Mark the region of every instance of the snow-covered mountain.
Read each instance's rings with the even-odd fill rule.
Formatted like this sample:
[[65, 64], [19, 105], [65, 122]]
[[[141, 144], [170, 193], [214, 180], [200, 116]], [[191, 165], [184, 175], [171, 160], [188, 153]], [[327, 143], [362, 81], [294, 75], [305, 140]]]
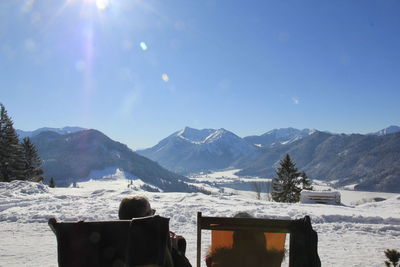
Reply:
[[138, 153], [155, 161], [168, 169], [182, 173], [186, 173], [207, 170], [221, 169], [229, 167], [230, 163], [247, 153], [257, 148], [233, 133], [224, 129], [205, 129], [199, 130], [187, 127], [174, 133], [162, 140], [156, 146], [146, 149], [137, 151]]
[[247, 176], [274, 177], [277, 165], [282, 158], [288, 153], [296, 163], [296, 166], [301, 170], [306, 172], [309, 177], [313, 179], [336, 181], [338, 186], [355, 185], [355, 190], [362, 190], [388, 192], [400, 192], [400, 132], [381, 136], [354, 134], [350, 135], [342, 134], [331, 134], [317, 131], [315, 133], [287, 145], [281, 145], [265, 148], [261, 148], [244, 156], [231, 165], [238, 169], [243, 169], [237, 175]]
[[163, 168], [156, 163], [134, 152], [125, 145], [121, 143], [114, 141], [102, 133], [96, 130], [85, 130], [77, 132], [63, 135], [50, 131], [45, 131], [31, 138], [34, 143], [43, 162], [44, 175], [48, 181], [52, 176], [56, 181], [57, 185], [66, 185], [91, 178], [94, 172], [100, 172], [111, 169], [115, 170], [118, 169], [124, 172], [126, 176], [131, 176], [140, 179], [145, 183], [158, 188], [164, 191], [194, 191], [185, 183], [186, 177], [171, 172]]
[[259, 147], [272, 147], [276, 145], [283, 144], [289, 144], [300, 139], [312, 134], [316, 130], [305, 129], [301, 130], [293, 128], [282, 128], [278, 129], [274, 129], [263, 134], [258, 136], [257, 135], [244, 137], [244, 140]]
[[64, 134], [68, 134], [78, 132], [87, 129], [80, 127], [73, 127], [65, 126], [67, 127], [59, 128], [43, 127], [33, 131], [25, 131], [17, 129], [16, 128], [16, 133], [17, 133], [20, 139], [22, 139], [26, 137], [33, 137], [43, 132], [48, 131], [49, 131], [64, 135]]
[[393, 125], [391, 126], [390, 126], [379, 131], [378, 132], [370, 133], [370, 135], [374, 135], [381, 136], [394, 133], [399, 132], [400, 132], [400, 127], [398, 126]]

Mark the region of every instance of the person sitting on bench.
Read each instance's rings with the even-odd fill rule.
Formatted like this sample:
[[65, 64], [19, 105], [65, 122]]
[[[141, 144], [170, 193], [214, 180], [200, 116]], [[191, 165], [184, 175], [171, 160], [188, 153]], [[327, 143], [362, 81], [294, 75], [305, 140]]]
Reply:
[[[136, 218], [151, 216], [155, 214], [155, 210], [151, 208], [150, 204], [147, 198], [143, 196], [130, 196], [122, 199], [119, 208], [118, 215], [120, 220], [130, 220]], [[171, 249], [167, 254], [167, 258], [169, 257], [173, 263], [173, 267], [191, 267], [189, 260], [185, 257], [186, 247], [186, 240], [182, 237], [170, 231]], [[167, 263], [167, 267], [172, 265]]]

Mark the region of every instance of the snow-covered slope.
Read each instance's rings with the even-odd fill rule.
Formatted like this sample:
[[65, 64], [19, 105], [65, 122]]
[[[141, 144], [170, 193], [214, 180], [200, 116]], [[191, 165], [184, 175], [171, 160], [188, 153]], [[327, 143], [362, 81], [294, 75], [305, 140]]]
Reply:
[[259, 147], [269, 147], [274, 146], [280, 144], [289, 144], [311, 134], [315, 132], [315, 130], [305, 129], [301, 130], [289, 127], [289, 128], [274, 129], [263, 134], [259, 136], [258, 135], [243, 137], [246, 141]]
[[186, 173], [208, 170], [227, 168], [235, 160], [241, 156], [255, 149], [254, 146], [246, 142], [241, 138], [231, 132], [224, 129], [217, 129], [219, 130], [209, 129], [198, 130], [187, 127], [182, 130], [176, 132], [161, 141], [154, 147], [142, 150], [136, 152], [155, 161], [166, 168], [177, 172]]
[[212, 129], [205, 129], [199, 130], [188, 127], [185, 127], [185, 128], [175, 133], [171, 136], [169, 137], [176, 136], [185, 140], [186, 140], [191, 143], [195, 144], [199, 144], [203, 143], [206, 138], [216, 131]]
[[99, 131], [93, 130], [86, 130], [66, 135], [62, 135], [52, 132], [44, 132], [32, 138], [32, 142], [34, 143], [43, 162], [44, 175], [47, 181], [53, 176], [57, 185], [67, 186], [72, 183], [90, 178], [90, 172], [96, 171], [101, 171], [111, 168], [118, 168], [130, 174], [140, 178], [147, 183], [157, 187], [165, 191], [171, 191], [190, 192], [191, 189], [183, 182], [187, 179], [184, 176], [173, 173], [163, 168], [156, 163], [134, 152], [125, 145], [111, 139]]
[[[299, 218], [310, 214], [314, 228], [318, 233], [318, 250], [323, 266], [383, 266], [384, 257], [383, 250], [390, 248], [399, 249], [400, 229], [400, 195], [393, 194], [391, 198], [381, 202], [368, 203], [356, 206], [309, 204], [289, 204], [261, 201], [238, 194], [216, 193], [212, 195], [206, 195], [199, 193], [156, 193], [144, 192], [134, 186], [128, 187], [129, 181], [117, 175], [112, 179], [95, 180], [78, 184], [78, 188], [49, 188], [41, 184], [19, 181], [8, 183], [0, 183], [0, 266], [57, 266], [57, 253], [56, 238], [47, 225], [47, 220], [54, 216], [58, 221], [99, 220], [109, 220], [116, 219], [119, 202], [124, 196], [139, 194], [147, 196], [159, 215], [171, 218], [170, 229], [184, 236], [188, 241], [187, 256], [194, 267], [196, 252], [196, 214], [199, 210], [206, 216], [231, 216], [239, 211], [245, 211], [262, 218]], [[211, 238], [206, 230], [203, 234], [202, 246], [204, 254]]]
[[400, 132], [400, 128], [399, 126], [395, 126], [394, 125], [390, 126], [379, 131], [378, 132], [370, 133], [370, 135], [376, 135], [380, 136], [394, 133], [399, 132]]

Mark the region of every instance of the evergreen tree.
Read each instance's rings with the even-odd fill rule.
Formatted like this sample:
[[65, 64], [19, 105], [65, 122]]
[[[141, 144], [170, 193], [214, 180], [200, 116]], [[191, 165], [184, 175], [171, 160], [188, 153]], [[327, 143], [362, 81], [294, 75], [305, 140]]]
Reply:
[[36, 148], [31, 141], [29, 137], [25, 137], [23, 140], [22, 145], [23, 149], [24, 159], [25, 167], [24, 165], [26, 179], [33, 181], [38, 181], [36, 182], [43, 180], [42, 173], [43, 175], [43, 171], [41, 168], [41, 160], [37, 152]]
[[301, 179], [299, 178], [301, 175], [296, 167], [294, 162], [290, 158], [289, 154], [285, 154], [287, 155], [280, 161], [280, 166], [276, 172], [277, 177], [273, 179], [272, 184], [272, 191], [271, 195], [273, 200], [279, 202], [287, 202], [292, 203], [300, 201], [300, 193], [302, 189], [301, 186]]
[[301, 177], [300, 181], [302, 186], [302, 190], [313, 190], [313, 186], [311, 185], [312, 183], [310, 179], [308, 177], [304, 171], [300, 173], [300, 177]]
[[400, 256], [400, 251], [398, 251], [395, 249], [388, 249], [384, 251], [386, 258], [387, 256], [388, 261], [385, 261], [385, 265], [387, 266], [391, 266], [395, 267], [399, 266]]
[[264, 185], [260, 182], [254, 182], [252, 185], [253, 188], [255, 193], [256, 193], [256, 198], [257, 200], [261, 200], [261, 194], [263, 186]]
[[22, 147], [19, 143], [18, 137], [13, 127], [13, 123], [6, 110], [4, 105], [0, 104], [0, 181], [9, 181], [17, 179], [22, 181], [25, 177]]

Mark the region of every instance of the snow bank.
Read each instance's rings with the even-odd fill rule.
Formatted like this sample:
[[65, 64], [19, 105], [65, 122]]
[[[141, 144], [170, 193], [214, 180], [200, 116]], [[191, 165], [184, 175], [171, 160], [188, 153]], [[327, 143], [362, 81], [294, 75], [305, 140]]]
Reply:
[[[57, 266], [56, 238], [46, 223], [49, 218], [54, 217], [59, 221], [98, 220], [116, 220], [118, 207], [122, 198], [129, 195], [138, 194], [147, 196], [159, 215], [171, 218], [170, 229], [187, 238], [187, 253], [191, 263], [195, 265], [196, 251], [196, 212], [201, 211], [204, 216], [231, 216], [240, 211], [245, 211], [257, 217], [268, 218], [294, 219], [310, 215], [313, 225], [319, 236], [319, 253], [324, 266], [382, 266], [384, 259], [383, 250], [390, 248], [400, 249], [400, 195], [396, 195], [384, 201], [364, 204], [356, 206], [311, 204], [291, 204], [261, 201], [241, 195], [232, 195], [221, 193], [206, 195], [199, 193], [152, 193], [128, 187], [129, 181], [125, 179], [99, 180], [79, 183], [79, 188], [50, 188], [41, 184], [19, 181], [8, 183], [0, 183], [0, 225], [2, 241], [0, 245], [0, 265], [15, 266]], [[207, 248], [210, 237], [206, 230], [203, 237], [203, 253]]]
[[48, 187], [45, 185], [41, 183], [33, 183], [25, 181], [24, 181], [15, 180], [8, 183], [4, 182], [0, 182], [0, 197], [22, 196], [38, 194], [48, 193]]

